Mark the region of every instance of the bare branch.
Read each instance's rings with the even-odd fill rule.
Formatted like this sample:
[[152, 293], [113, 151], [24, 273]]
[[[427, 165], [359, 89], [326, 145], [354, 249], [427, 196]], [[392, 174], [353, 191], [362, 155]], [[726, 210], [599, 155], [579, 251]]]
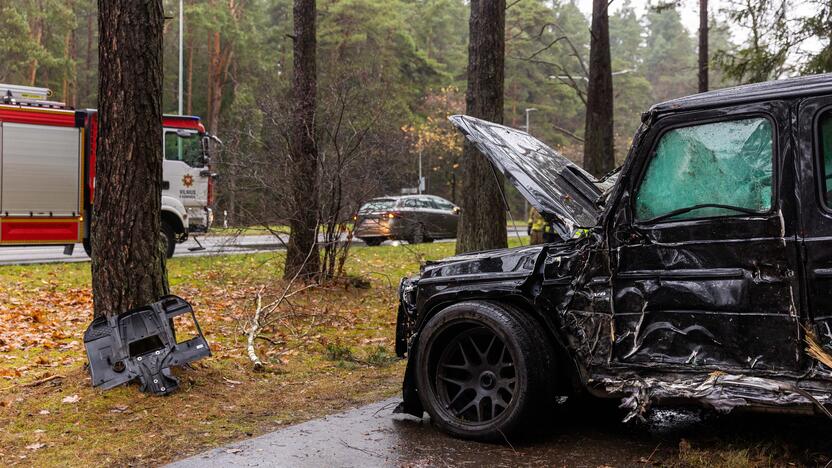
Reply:
[[559, 126], [553, 124], [552, 127], [553, 129], [562, 133], [582, 143], [584, 142], [584, 139], [580, 137], [574, 133], [566, 129]]

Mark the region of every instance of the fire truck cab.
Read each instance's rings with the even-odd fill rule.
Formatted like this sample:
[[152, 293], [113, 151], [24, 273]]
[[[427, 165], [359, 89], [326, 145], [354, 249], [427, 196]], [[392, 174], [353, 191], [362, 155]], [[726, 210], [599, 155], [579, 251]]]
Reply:
[[[48, 100], [49, 89], [0, 84], [0, 245], [73, 245], [80, 242], [90, 254], [90, 225], [94, 196], [97, 125], [97, 113], [94, 109], [74, 110], [62, 103]], [[184, 242], [190, 232], [206, 232], [212, 223], [213, 175], [209, 157], [212, 140], [219, 141], [207, 134], [198, 117], [165, 115], [163, 119], [164, 160], [163, 164], [161, 232], [168, 245], [168, 256], [172, 256], [177, 242]]]

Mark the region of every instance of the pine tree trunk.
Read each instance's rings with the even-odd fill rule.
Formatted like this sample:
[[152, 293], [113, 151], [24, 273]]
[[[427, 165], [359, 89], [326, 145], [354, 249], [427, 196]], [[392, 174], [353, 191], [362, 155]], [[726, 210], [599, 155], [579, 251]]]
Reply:
[[[35, 43], [40, 47], [42, 39], [43, 27], [42, 20], [38, 19], [32, 27], [32, 37]], [[30, 61], [28, 76], [29, 86], [35, 86], [36, 84], [38, 66], [39, 62], [36, 58]]]
[[608, 0], [593, 0], [593, 11], [591, 29], [590, 56], [585, 127], [584, 156], [584, 168], [589, 172], [597, 176], [601, 176], [614, 169], [615, 163], [613, 137], [613, 89], [610, 50], [608, 9]]
[[82, 105], [91, 106], [95, 105], [91, 99], [92, 92], [91, 87], [91, 71], [93, 68], [93, 56], [94, 16], [92, 12], [88, 12], [87, 23], [87, 39], [85, 61], [85, 68], [82, 74], [80, 86], [80, 101]]
[[[469, 21], [469, 42], [468, 81], [466, 97], [466, 114], [497, 123], [503, 123], [504, 84], [505, 16], [506, 0], [471, 0], [471, 11]], [[495, 177], [495, 171], [488, 160], [473, 145], [465, 141], [461, 163], [460, 217], [456, 249], [458, 253], [480, 250], [507, 247], [507, 237], [505, 205], [501, 192], [503, 184], [502, 176]]]
[[699, 55], [698, 64], [699, 74], [698, 78], [699, 88], [699, 93], [708, 91], [709, 87], [709, 78], [708, 80], [709, 67], [708, 34], [709, 36], [708, 15], [708, 0], [699, 0], [699, 14], [700, 18], [699, 33]]
[[211, 81], [207, 84], [211, 90], [208, 116], [208, 131], [213, 134], [218, 134], [220, 108], [222, 100], [222, 88], [221, 57], [222, 52], [220, 43], [221, 39], [219, 32], [214, 32], [212, 41], [211, 64], [212, 71], [211, 76]]
[[116, 314], [154, 301], [167, 292], [163, 251], [160, 247], [160, 218], [162, 162], [162, 50], [163, 11], [162, 0], [139, 0], [120, 2], [99, 0], [99, 101], [95, 201], [92, 223], [92, 276], [95, 316]]
[[290, 151], [292, 157], [291, 168], [292, 177], [291, 198], [290, 239], [288, 245], [284, 274], [284, 278], [292, 278], [296, 274], [307, 279], [318, 276], [320, 261], [317, 248], [318, 194], [318, 151], [316, 137], [316, 0], [294, 0], [293, 13], [294, 33], [293, 42], [293, 109], [291, 118]]

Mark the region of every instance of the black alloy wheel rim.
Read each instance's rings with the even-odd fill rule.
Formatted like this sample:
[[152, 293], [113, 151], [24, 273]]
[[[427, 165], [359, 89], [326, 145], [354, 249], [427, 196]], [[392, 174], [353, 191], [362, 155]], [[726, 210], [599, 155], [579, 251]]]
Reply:
[[516, 390], [517, 376], [511, 351], [494, 331], [484, 326], [478, 325], [461, 332], [448, 341], [437, 362], [435, 385], [436, 395], [443, 410], [450, 416], [466, 425], [481, 425], [490, 423], [499, 418], [512, 403]]

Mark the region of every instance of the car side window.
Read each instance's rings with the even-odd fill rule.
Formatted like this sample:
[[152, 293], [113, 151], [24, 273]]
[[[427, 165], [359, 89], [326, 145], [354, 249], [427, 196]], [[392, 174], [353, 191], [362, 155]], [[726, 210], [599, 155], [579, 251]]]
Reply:
[[444, 210], [449, 211], [453, 210], [454, 206], [453, 204], [444, 200], [437, 199], [433, 199], [438, 208]]
[[746, 119], [711, 123], [673, 129], [662, 136], [649, 162], [635, 200], [635, 217], [637, 221], [668, 219], [674, 220], [762, 213], [769, 211], [772, 205], [773, 136], [771, 123], [765, 118]]
[[417, 206], [416, 199], [412, 199], [411, 198], [403, 200], [402, 205], [403, 207], [408, 208], [416, 208]]
[[422, 208], [436, 208], [432, 200], [425, 198], [420, 198], [419, 200], [418, 198], [419, 207]]
[[822, 155], [820, 161], [822, 178], [820, 186], [822, 191], [821, 197], [825, 202], [827, 207], [832, 207], [832, 111], [826, 111], [821, 116], [818, 122], [818, 130]]

